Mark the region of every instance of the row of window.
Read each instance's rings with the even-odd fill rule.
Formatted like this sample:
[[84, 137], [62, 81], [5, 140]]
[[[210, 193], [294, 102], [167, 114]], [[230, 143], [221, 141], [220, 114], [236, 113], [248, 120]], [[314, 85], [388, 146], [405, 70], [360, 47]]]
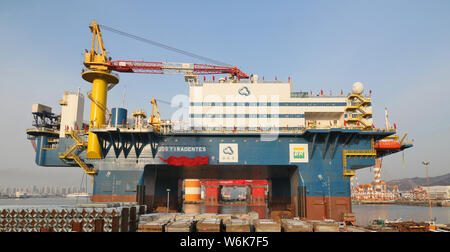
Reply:
[[301, 102], [192, 102], [191, 101], [190, 106], [347, 106], [347, 102], [311, 102], [307, 103]]
[[300, 130], [304, 129], [304, 126], [291, 127], [285, 126], [287, 127], [268, 127], [264, 126], [260, 127], [201, 127], [199, 126], [197, 127], [194, 126], [189, 128], [192, 130], [251, 130], [255, 131], [260, 130]]
[[303, 118], [306, 116], [303, 114], [189, 114], [190, 119], [191, 118]]

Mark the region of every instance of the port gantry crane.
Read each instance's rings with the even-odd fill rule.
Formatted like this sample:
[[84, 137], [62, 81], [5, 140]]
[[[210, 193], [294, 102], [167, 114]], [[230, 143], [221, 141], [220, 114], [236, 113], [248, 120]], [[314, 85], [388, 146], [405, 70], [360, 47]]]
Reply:
[[[247, 79], [250, 77], [234, 66], [226, 66], [186, 63], [165, 63], [161, 62], [118, 60], [113, 61], [108, 57], [105, 49], [99, 24], [94, 21], [89, 27], [92, 33], [92, 47], [90, 51], [86, 50], [85, 55], [84, 64], [87, 69], [83, 69], [82, 74], [82, 78], [87, 81], [92, 83], [92, 92], [88, 93], [88, 97], [92, 102], [91, 104], [89, 129], [94, 128], [99, 128], [105, 125], [106, 116], [107, 92], [115, 86], [119, 81], [118, 75], [112, 73], [112, 71], [127, 73], [162, 74], [184, 74], [186, 82], [197, 84], [199, 75], [220, 74], [228, 74], [233, 81], [241, 79]], [[88, 139], [87, 154], [87, 159], [102, 159], [102, 154], [100, 144], [95, 134], [89, 131]], [[155, 106], [157, 102], [152, 100], [152, 105]]]

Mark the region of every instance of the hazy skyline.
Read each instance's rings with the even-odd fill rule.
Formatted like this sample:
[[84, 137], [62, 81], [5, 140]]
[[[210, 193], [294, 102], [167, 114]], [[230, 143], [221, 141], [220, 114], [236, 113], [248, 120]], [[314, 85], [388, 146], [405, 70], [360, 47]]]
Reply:
[[[58, 101], [66, 90], [75, 91], [79, 88], [84, 95], [90, 88], [90, 84], [81, 79], [83, 52], [90, 47], [91, 35], [88, 25], [93, 21], [204, 56], [235, 65], [248, 74], [254, 73], [267, 79], [292, 80], [295, 91], [331, 92], [349, 92], [354, 81], [364, 82], [366, 92], [371, 89], [375, 126], [384, 128], [384, 108], [388, 107], [390, 124], [396, 123], [400, 137], [407, 132], [409, 139], [414, 139], [414, 147], [405, 152], [405, 168], [400, 153], [383, 158], [382, 179], [386, 180], [426, 176], [422, 161], [431, 161], [429, 176], [436, 176], [450, 172], [450, 157], [447, 153], [450, 136], [450, 113], [447, 108], [450, 89], [450, 1], [422, 1], [407, 0], [389, 1], [233, 1], [220, 2], [206, 1], [136, 1], [132, 3], [125, 1], [0, 1], [0, 57], [0, 103], [2, 119], [0, 137], [3, 141], [0, 148], [0, 186], [32, 184], [79, 185], [84, 172], [79, 168], [38, 167], [34, 162], [34, 151], [24, 132], [32, 123], [31, 104], [40, 103], [53, 107], [53, 111], [60, 113]], [[126, 106], [130, 112], [142, 107], [147, 113], [151, 110], [150, 100], [152, 96], [169, 102], [176, 95], [188, 95], [188, 87], [181, 75], [152, 75], [120, 74], [120, 83], [108, 94], [108, 107], [122, 106], [124, 90]], [[112, 59], [207, 63], [129, 39], [104, 31], [104, 43]], [[373, 169], [366, 168], [356, 172], [360, 182], [371, 182]], [[161, 116], [169, 119], [174, 109], [160, 103]], [[85, 99], [85, 121], [91, 101]]]

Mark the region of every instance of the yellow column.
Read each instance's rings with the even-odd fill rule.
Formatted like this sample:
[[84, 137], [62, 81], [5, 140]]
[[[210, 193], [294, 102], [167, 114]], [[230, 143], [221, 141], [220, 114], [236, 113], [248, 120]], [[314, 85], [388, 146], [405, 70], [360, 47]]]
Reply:
[[107, 97], [108, 87], [108, 83], [117, 84], [119, 80], [116, 76], [110, 73], [103, 71], [88, 71], [82, 73], [83, 79], [92, 83], [91, 104], [89, 127], [90, 131], [89, 132], [88, 138], [87, 157], [89, 159], [99, 159], [103, 158], [101, 148], [100, 142], [99, 142], [96, 134], [91, 131], [92, 128], [100, 128], [105, 125], [106, 117]]
[[[92, 92], [92, 97], [95, 101], [104, 106], [102, 108], [94, 102], [91, 101], [90, 119], [89, 123], [91, 128], [99, 128], [105, 125], [105, 115], [106, 111], [105, 110], [107, 102], [107, 87], [108, 83], [104, 79], [100, 78], [93, 79]], [[101, 146], [95, 133], [89, 132], [87, 154], [87, 158], [92, 159], [101, 159], [102, 157]]]

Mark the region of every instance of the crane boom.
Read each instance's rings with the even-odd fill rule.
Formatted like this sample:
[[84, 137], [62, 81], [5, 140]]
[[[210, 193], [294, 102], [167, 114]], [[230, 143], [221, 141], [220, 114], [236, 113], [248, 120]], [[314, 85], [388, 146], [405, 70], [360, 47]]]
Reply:
[[140, 61], [131, 61], [119, 60], [111, 61], [107, 54], [99, 25], [94, 21], [89, 27], [92, 33], [92, 47], [90, 51], [86, 50], [84, 64], [89, 70], [99, 70], [109, 72], [114, 71], [128, 73], [164, 74], [183, 74], [187, 76], [197, 75], [220, 74], [228, 74], [239, 79], [247, 79], [250, 77], [235, 66], [225, 66], [201, 64], [189, 63], [180, 63]]
[[160, 62], [138, 61], [129, 61], [117, 60], [115, 61], [110, 61], [107, 63], [109, 69], [119, 72], [132, 73], [159, 74], [181, 74], [190, 75], [192, 74], [197, 75], [220, 74], [229, 74], [234, 77], [245, 79], [250, 77], [236, 67], [232, 67], [212, 65], [189, 63]]

